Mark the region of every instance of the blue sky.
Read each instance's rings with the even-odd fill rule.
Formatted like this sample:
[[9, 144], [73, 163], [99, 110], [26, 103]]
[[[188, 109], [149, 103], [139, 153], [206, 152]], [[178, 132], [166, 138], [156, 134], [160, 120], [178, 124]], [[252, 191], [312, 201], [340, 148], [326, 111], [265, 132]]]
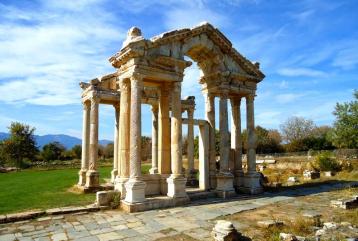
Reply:
[[[317, 125], [332, 124], [334, 120], [332, 113], [336, 102], [343, 102], [352, 99], [353, 90], [358, 88], [358, 3], [354, 0], [329, 1], [329, 0], [276, 1], [252, 0], [191, 0], [158, 0], [122, 1], [94, 0], [58, 1], [54, 0], [26, 1], [0, 1], [0, 131], [6, 131], [11, 121], [20, 121], [36, 127], [36, 134], [67, 134], [80, 137], [82, 126], [82, 110], [78, 83], [114, 71], [108, 61], [109, 57], [119, 50], [129, 28], [135, 25], [142, 29], [145, 39], [172, 29], [194, 26], [203, 21], [208, 21], [218, 28], [230, 39], [237, 50], [252, 61], [259, 61], [266, 78], [259, 84], [255, 106], [256, 124], [268, 128], [279, 128], [280, 124], [290, 116], [301, 116], [314, 120]], [[204, 118], [204, 102], [198, 82], [199, 70], [195, 64], [186, 71], [182, 91], [182, 96], [195, 95], [197, 103], [195, 118]], [[100, 106], [100, 138], [113, 139], [114, 110], [111, 106]], [[143, 134], [150, 135], [150, 110], [148, 106], [143, 106]]]

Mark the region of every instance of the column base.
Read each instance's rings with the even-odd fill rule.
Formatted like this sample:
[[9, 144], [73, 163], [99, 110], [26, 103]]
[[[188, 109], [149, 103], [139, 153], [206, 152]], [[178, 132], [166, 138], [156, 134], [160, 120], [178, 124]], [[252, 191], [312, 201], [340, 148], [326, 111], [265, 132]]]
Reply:
[[99, 172], [95, 170], [88, 170], [86, 174], [86, 181], [85, 188], [89, 189], [93, 188], [94, 189], [99, 187]]
[[145, 196], [145, 191], [146, 183], [138, 179], [130, 178], [125, 184], [126, 193], [125, 202], [130, 203], [141, 203], [146, 201]]
[[115, 180], [118, 174], [118, 170], [117, 169], [113, 169], [111, 172], [111, 183], [115, 183]]
[[257, 172], [247, 172], [246, 174], [245, 172], [243, 179], [243, 183], [244, 185], [238, 188], [238, 190], [244, 193], [253, 194], [259, 194], [263, 192], [263, 188], [260, 181], [261, 177], [261, 174]]
[[234, 185], [236, 188], [243, 187], [244, 185], [244, 174], [243, 170], [236, 170], [234, 174]]
[[126, 195], [126, 191], [125, 184], [129, 179], [130, 178], [120, 177], [117, 176], [114, 183], [114, 190], [119, 192], [122, 194], [120, 195], [121, 199], [124, 199]]
[[168, 189], [167, 195], [168, 197], [177, 198], [181, 198], [186, 197], [188, 196], [185, 189], [187, 180], [186, 178], [181, 176], [177, 177], [171, 175], [168, 179], [167, 177]]
[[149, 171], [150, 174], [157, 174], [158, 172], [158, 168], [156, 167], [152, 167]]
[[233, 186], [234, 176], [229, 172], [221, 172], [216, 176], [217, 180], [217, 185], [216, 190], [219, 191], [234, 191], [234, 187]]
[[86, 182], [86, 174], [87, 170], [83, 169], [81, 169], [78, 174], [79, 174], [79, 179], [78, 186], [85, 186]]

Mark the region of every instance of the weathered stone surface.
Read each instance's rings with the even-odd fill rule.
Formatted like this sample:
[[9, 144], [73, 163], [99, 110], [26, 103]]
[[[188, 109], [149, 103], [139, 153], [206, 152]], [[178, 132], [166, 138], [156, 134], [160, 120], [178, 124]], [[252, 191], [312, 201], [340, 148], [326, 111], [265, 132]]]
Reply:
[[299, 181], [297, 177], [293, 176], [292, 176], [288, 178], [287, 181], [288, 182], [295, 183]]
[[320, 173], [315, 171], [307, 170], [306, 169], [303, 173], [303, 175], [304, 179], [308, 180], [312, 180], [315, 179], [320, 178]]
[[212, 237], [217, 241], [237, 241], [241, 240], [242, 234], [237, 231], [231, 222], [223, 220], [218, 220], [212, 232]]
[[119, 203], [120, 197], [120, 193], [116, 191], [101, 191], [96, 193], [96, 205], [101, 206], [109, 206], [112, 202], [113, 204], [114, 199], [118, 199], [118, 205]]

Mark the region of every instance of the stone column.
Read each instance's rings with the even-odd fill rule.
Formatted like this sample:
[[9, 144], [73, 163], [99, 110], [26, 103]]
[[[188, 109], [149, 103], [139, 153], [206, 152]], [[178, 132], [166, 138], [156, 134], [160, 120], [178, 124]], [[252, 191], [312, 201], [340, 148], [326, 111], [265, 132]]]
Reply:
[[220, 171], [217, 177], [217, 190], [226, 192], [229, 191], [233, 191], [233, 176], [229, 169], [229, 160], [230, 148], [229, 141], [228, 118], [228, 102], [227, 104], [228, 97], [227, 93], [222, 93], [220, 97], [219, 106], [220, 113], [219, 120], [220, 142]]
[[209, 125], [209, 178], [210, 188], [215, 189], [216, 187], [216, 176], [217, 172], [216, 167], [216, 160], [215, 139], [215, 96], [212, 94], [208, 93], [206, 96], [205, 106], [206, 108], [206, 120], [208, 121]]
[[209, 143], [209, 125], [206, 123], [202, 125], [199, 125], [199, 177], [199, 188], [202, 190], [207, 190], [210, 188], [209, 183], [209, 149], [208, 151]]
[[254, 95], [250, 95], [246, 97], [246, 102], [247, 122], [247, 130], [248, 134], [247, 145], [247, 160], [248, 172], [256, 172], [256, 137], [255, 133], [254, 112]]
[[113, 169], [111, 173], [111, 182], [114, 183], [117, 176], [118, 175], [119, 165], [118, 156], [119, 158], [118, 151], [119, 133], [119, 116], [120, 108], [119, 103], [118, 103], [114, 105], [115, 111], [115, 118], [114, 137], [114, 145], [113, 164]]
[[182, 172], [183, 168], [182, 161], [182, 129], [181, 92], [181, 82], [177, 82], [173, 84], [172, 95], [172, 106], [171, 129], [171, 165], [172, 173], [167, 180], [168, 186], [168, 191], [167, 195], [170, 197], [177, 198], [188, 197], [185, 190], [186, 180]]
[[88, 189], [95, 189], [99, 187], [99, 173], [97, 170], [98, 148], [98, 126], [99, 106], [99, 102], [100, 100], [98, 96], [94, 96], [91, 98], [91, 102], [90, 125], [90, 132], [89, 155], [89, 169], [86, 174], [86, 182], [85, 187]]
[[243, 180], [242, 159], [242, 148], [241, 127], [241, 112], [240, 108], [241, 102], [241, 97], [232, 97], [231, 100], [232, 115], [231, 122], [231, 147], [233, 150], [234, 156], [233, 154], [234, 168], [234, 174], [235, 178], [234, 182], [234, 186], [242, 186]]
[[129, 180], [125, 183], [126, 193], [125, 201], [128, 203], [136, 203], [145, 201], [145, 189], [146, 185], [145, 182], [141, 181], [141, 105], [143, 85], [142, 81], [142, 77], [135, 73], [131, 78], [131, 99], [130, 122], [130, 176]]
[[90, 104], [88, 101], [84, 101], [86, 102], [83, 102], [83, 125], [82, 140], [82, 144], [81, 165], [81, 169], [79, 172], [79, 180], [78, 185], [83, 186], [85, 185], [86, 181], [86, 173], [88, 169], [89, 165], [89, 141], [90, 135], [89, 137], [90, 129]]
[[195, 179], [195, 173], [196, 173], [194, 169], [194, 122], [193, 117], [194, 109], [188, 109], [187, 113], [188, 115], [188, 124], [187, 143], [187, 153], [188, 169], [187, 174], [188, 172], [188, 181], [190, 184], [191, 180]]
[[125, 189], [124, 184], [128, 181], [129, 177], [129, 153], [130, 145], [129, 147], [130, 137], [130, 83], [129, 79], [123, 79], [119, 81], [120, 93], [121, 91], [120, 100], [120, 105], [119, 128], [120, 126], [118, 148], [120, 165], [118, 165], [120, 169], [119, 170], [119, 174], [115, 181], [115, 189], [121, 193], [121, 199], [125, 198]]
[[152, 105], [152, 166], [150, 170], [149, 169], [150, 174], [154, 174], [158, 173], [158, 106], [156, 105]]
[[241, 191], [252, 194], [255, 194], [263, 192], [263, 188], [260, 181], [261, 176], [260, 173], [256, 172], [256, 137], [255, 133], [254, 114], [254, 94], [246, 96], [246, 102], [247, 124], [248, 139], [247, 142], [247, 163], [248, 167], [247, 169], [247, 173], [245, 173], [243, 187], [238, 187]]
[[171, 172], [170, 147], [170, 132], [169, 109], [169, 91], [168, 84], [162, 84], [160, 94], [158, 118], [158, 171], [161, 176], [161, 194], [167, 194], [167, 178]]

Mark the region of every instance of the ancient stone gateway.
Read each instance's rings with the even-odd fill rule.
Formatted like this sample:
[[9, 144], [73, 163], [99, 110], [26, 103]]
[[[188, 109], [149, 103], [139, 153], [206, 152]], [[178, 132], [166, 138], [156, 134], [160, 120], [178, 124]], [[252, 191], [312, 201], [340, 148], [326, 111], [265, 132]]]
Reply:
[[[97, 170], [98, 135], [98, 112], [99, 104], [109, 104], [114, 106], [116, 115], [112, 180], [115, 189], [122, 193], [124, 208], [131, 211], [181, 204], [189, 200], [186, 191], [187, 177], [191, 178], [194, 165], [194, 142], [193, 125], [200, 125], [200, 189], [210, 190], [224, 196], [239, 191], [253, 194], [261, 192], [260, 174], [256, 172], [256, 139], [254, 131], [254, 99], [257, 85], [265, 76], [259, 69], [259, 63], [253, 64], [234, 49], [230, 41], [217, 29], [206, 22], [193, 28], [171, 31], [154, 37], [149, 40], [142, 37], [141, 30], [135, 27], [131, 28], [121, 50], [109, 59], [116, 72], [92, 80], [88, 83], [81, 83], [83, 107], [83, 129], [82, 162], [78, 185], [88, 190], [99, 189], [99, 174]], [[185, 68], [193, 63], [184, 59], [185, 55], [196, 61], [202, 72], [199, 82], [206, 99], [206, 120], [193, 120], [195, 101], [192, 97], [181, 100], [181, 86]], [[152, 105], [153, 118], [152, 123], [152, 167], [149, 174], [141, 175], [141, 103]], [[246, 104], [248, 139], [247, 170], [243, 170], [242, 162], [240, 102], [242, 98], [246, 98]], [[220, 164], [219, 171], [216, 167], [215, 136], [215, 97], [219, 98]], [[188, 124], [188, 172], [184, 175], [182, 165], [182, 123]], [[231, 147], [229, 143], [228, 100], [230, 100], [232, 110]], [[188, 118], [181, 118], [184, 111], [188, 112]], [[160, 201], [156, 200], [153, 195], [161, 196]]]

